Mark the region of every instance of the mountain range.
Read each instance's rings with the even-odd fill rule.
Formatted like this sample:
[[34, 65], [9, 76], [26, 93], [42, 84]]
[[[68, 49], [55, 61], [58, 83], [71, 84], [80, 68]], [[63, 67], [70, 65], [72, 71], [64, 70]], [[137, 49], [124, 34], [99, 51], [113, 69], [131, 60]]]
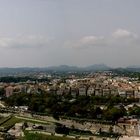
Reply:
[[111, 68], [103, 64], [97, 64], [89, 66], [85, 67], [81, 67], [73, 66], [64, 65], [56, 66], [45, 67], [39, 68], [41, 67], [31, 67], [33, 68], [27, 67], [11, 68], [0, 68], [0, 73], [11, 73], [9, 72], [13, 73], [26, 72], [32, 72], [47, 71], [66, 71], [64, 72], [73, 71], [100, 71], [107, 70], [111, 69]]
[[[11, 73], [11, 74], [16, 73], [20, 73], [25, 72], [23, 73], [30, 72], [39, 72], [56, 71], [61, 72], [59, 71], [64, 72], [79, 71], [102, 71], [109, 70], [113, 70], [115, 69], [103, 64], [96, 64], [92, 65], [85, 67], [72, 66], [64, 65], [57, 66], [43, 67], [42, 68], [38, 67], [31, 67], [33, 68], [28, 67], [12, 68], [0, 68], [0, 74], [4, 74], [2, 73], [6, 74]], [[122, 68], [115, 68], [116, 69], [119, 70], [124, 70], [131, 71], [140, 72], [140, 66], [128, 66], [130, 67]]]

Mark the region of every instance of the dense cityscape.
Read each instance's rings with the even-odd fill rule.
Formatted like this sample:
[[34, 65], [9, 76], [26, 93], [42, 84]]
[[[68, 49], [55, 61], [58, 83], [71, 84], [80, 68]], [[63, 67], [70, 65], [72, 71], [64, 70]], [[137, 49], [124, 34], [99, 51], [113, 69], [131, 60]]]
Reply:
[[139, 121], [140, 111], [140, 72], [129, 71], [118, 69], [114, 70], [98, 71], [80, 71], [82, 72], [64, 71], [39, 72], [22, 73], [22, 72], [11, 75], [0, 76], [0, 113], [1, 111], [0, 126], [1, 136], [4, 139], [16, 139], [14, 138], [22, 139], [22, 137], [32, 137], [35, 132], [38, 134], [39, 139], [45, 139], [45, 135], [49, 135], [58, 139], [80, 139], [84, 140], [95, 139], [122, 139], [127, 136], [132, 137], [140, 137], [140, 125]]

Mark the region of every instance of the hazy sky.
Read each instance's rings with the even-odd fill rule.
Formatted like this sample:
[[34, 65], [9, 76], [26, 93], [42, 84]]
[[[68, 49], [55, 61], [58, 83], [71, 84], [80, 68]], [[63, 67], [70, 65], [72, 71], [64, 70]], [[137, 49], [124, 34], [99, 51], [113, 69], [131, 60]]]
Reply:
[[84, 66], [103, 63], [113, 67], [133, 65], [140, 65], [140, 0], [0, 0], [0, 67], [23, 67], [28, 66], [32, 67], [37, 66], [43, 67], [62, 64], [71, 65]]

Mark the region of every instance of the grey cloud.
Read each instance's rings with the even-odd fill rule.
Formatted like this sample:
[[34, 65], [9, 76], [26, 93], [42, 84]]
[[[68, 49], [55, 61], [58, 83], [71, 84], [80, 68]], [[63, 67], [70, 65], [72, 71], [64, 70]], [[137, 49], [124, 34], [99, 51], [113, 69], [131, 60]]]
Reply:
[[112, 36], [117, 39], [121, 38], [125, 39], [123, 38], [135, 38], [137, 36], [135, 34], [127, 30], [123, 29], [117, 29], [116, 31], [112, 33]]
[[46, 37], [42, 36], [29, 35], [27, 36], [19, 36], [14, 38], [6, 37], [0, 37], [0, 47], [5, 48], [14, 48], [18, 49], [23, 48], [21, 49], [28, 48], [32, 48], [32, 47], [36, 48], [39, 47], [37, 48], [43, 47], [47, 45], [48, 45], [48, 44], [50, 40]]
[[103, 46], [110, 47], [123, 46], [128, 47], [132, 46], [136, 46], [140, 45], [140, 38], [135, 34], [127, 30], [122, 29], [118, 29], [112, 33], [110, 33], [112, 34], [106, 37], [104, 36], [85, 36], [78, 40], [71, 42], [70, 41], [66, 43], [66, 47], [67, 46], [78, 49], [85, 49], [95, 47], [105, 47]]
[[99, 46], [107, 44], [104, 42], [106, 41], [104, 37], [90, 36], [85, 36], [83, 37], [78, 40], [73, 41], [69, 41], [65, 42], [64, 46], [65, 45], [67, 47], [78, 49], [84, 49], [89, 48], [93, 46]]

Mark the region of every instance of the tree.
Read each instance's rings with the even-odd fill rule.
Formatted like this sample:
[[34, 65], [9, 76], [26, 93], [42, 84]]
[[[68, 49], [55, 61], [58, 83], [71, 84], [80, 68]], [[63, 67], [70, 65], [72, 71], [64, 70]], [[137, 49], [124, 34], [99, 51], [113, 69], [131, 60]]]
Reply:
[[[120, 109], [115, 107], [111, 107], [113, 108], [110, 108], [104, 111], [104, 118], [107, 120], [111, 120], [109, 121], [115, 122], [121, 117], [124, 115]], [[125, 112], [124, 111], [124, 113], [125, 113]]]
[[111, 125], [109, 128], [109, 133], [111, 133], [112, 135], [113, 131], [113, 127]]
[[59, 134], [64, 134], [68, 135], [69, 133], [69, 128], [68, 128], [64, 125], [57, 125], [55, 129], [55, 132]]
[[132, 107], [134, 108], [129, 108], [129, 115], [138, 115], [139, 117], [140, 113], [140, 107], [139, 107], [135, 105], [135, 106]]
[[0, 88], [0, 96], [3, 97], [5, 93], [5, 92], [4, 88]]

